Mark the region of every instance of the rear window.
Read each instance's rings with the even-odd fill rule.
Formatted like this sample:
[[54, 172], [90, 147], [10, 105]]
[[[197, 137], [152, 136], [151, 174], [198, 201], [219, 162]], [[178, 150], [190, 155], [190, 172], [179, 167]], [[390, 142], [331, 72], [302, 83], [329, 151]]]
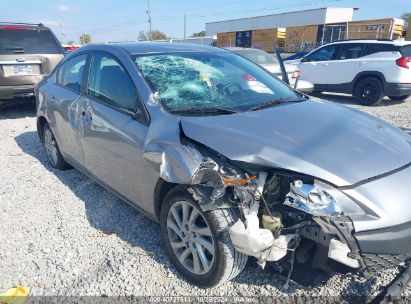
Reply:
[[62, 51], [49, 29], [43, 29], [31, 28], [16, 26], [0, 26], [0, 54], [13, 54], [17, 53], [36, 54], [55, 54], [62, 53]]
[[400, 48], [400, 52], [402, 56], [407, 57], [411, 57], [411, 44], [403, 46]]
[[364, 56], [382, 52], [395, 52], [399, 51], [399, 48], [396, 46], [392, 44], [384, 43], [369, 43], [365, 45], [367, 46], [366, 47]]

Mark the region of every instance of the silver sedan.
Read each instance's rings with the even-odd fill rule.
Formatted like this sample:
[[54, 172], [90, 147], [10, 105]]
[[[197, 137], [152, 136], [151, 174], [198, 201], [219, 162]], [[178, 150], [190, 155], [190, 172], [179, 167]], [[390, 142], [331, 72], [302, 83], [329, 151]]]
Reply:
[[[343, 264], [353, 270], [368, 270], [373, 273], [409, 261], [411, 249], [411, 139], [409, 135], [386, 122], [350, 108], [310, 97], [295, 91], [254, 63], [229, 51], [206, 46], [148, 43], [87, 45], [67, 56], [50, 75], [36, 86], [38, 132], [52, 167], [62, 169], [75, 168], [82, 171], [155, 220], [160, 222], [165, 249], [176, 268], [192, 283], [202, 287], [217, 286], [237, 276], [243, 269], [249, 256], [254, 256], [262, 267], [268, 262], [284, 263], [284, 270], [296, 256], [311, 259], [321, 257], [324, 265], [333, 260], [327, 267]], [[248, 81], [256, 82], [258, 86], [249, 86]]]

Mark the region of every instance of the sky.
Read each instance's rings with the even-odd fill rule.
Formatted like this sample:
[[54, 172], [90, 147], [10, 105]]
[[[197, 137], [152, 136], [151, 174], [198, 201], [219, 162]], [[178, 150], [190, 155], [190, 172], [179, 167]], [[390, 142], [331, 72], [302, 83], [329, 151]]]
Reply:
[[[64, 43], [71, 40], [78, 42], [81, 34], [86, 33], [91, 34], [93, 42], [137, 40], [139, 31], [148, 29], [147, 0], [35, 0], [0, 0], [0, 21], [19, 22], [41, 22], [50, 27], [60, 40]], [[397, 17], [406, 12], [411, 12], [411, 0], [265, 0], [209, 0], [205, 1], [185, 0], [149, 0], [151, 6], [152, 28], [166, 33], [168, 37], [181, 38], [184, 34], [184, 15], [187, 15], [187, 36], [205, 29], [205, 23], [240, 18], [325, 7], [356, 7], [360, 9], [354, 13], [354, 20]]]

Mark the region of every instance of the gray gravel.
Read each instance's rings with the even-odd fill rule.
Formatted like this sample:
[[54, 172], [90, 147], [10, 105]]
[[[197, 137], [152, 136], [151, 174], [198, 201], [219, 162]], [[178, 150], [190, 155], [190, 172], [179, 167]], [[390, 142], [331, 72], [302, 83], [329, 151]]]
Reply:
[[[368, 297], [374, 294], [393, 277], [396, 271], [386, 271], [375, 282], [352, 275], [337, 275], [331, 278], [325, 286], [308, 290], [292, 284], [288, 292], [282, 288], [283, 281], [275, 274], [259, 268], [253, 260], [235, 280], [220, 287], [206, 290], [196, 288], [186, 283], [171, 265], [163, 249], [159, 232], [159, 226], [76, 170], [62, 172], [53, 169], [48, 165], [44, 151], [36, 133], [34, 106], [13, 106], [0, 113], [0, 292], [18, 284], [31, 288], [31, 295], [81, 295], [212, 296], [333, 296], [349, 301], [356, 296]], [[388, 102], [379, 107], [356, 107], [392, 122], [401, 127], [411, 129], [411, 99], [403, 103]], [[352, 98], [330, 95], [320, 96], [351, 105]]]

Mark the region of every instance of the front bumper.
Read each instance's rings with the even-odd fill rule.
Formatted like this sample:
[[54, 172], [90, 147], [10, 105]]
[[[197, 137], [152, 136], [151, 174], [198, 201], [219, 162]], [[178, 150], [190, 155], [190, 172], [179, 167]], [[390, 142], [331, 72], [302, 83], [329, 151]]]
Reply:
[[360, 232], [354, 234], [356, 239], [362, 256], [367, 267], [372, 271], [377, 272], [383, 269], [394, 268], [411, 261], [411, 221], [403, 224], [387, 228]]
[[32, 85], [9, 86], [0, 86], [0, 100], [3, 99], [8, 99], [10, 100], [16, 98], [21, 98], [34, 97], [34, 84], [30, 84]]
[[390, 96], [400, 96], [411, 95], [411, 83], [385, 83], [385, 88], [384, 86], [385, 94], [385, 95]]

